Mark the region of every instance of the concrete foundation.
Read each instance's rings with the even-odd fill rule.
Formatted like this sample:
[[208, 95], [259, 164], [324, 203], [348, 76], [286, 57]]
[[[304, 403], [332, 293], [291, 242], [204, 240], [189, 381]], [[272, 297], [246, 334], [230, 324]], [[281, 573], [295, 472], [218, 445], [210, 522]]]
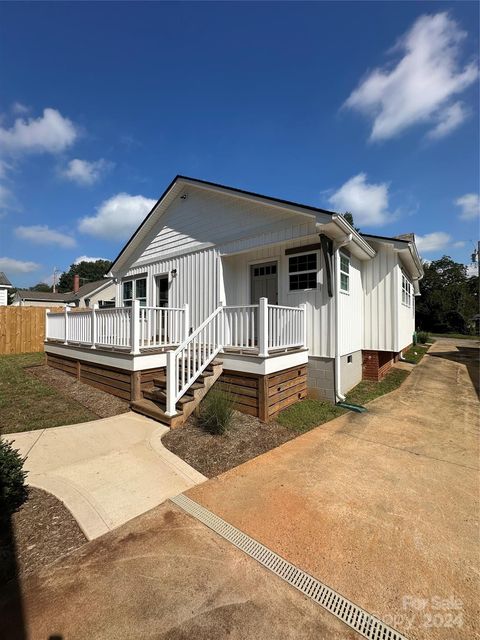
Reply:
[[342, 356], [340, 360], [341, 380], [341, 390], [343, 394], [345, 394], [362, 380], [362, 351], [360, 350], [353, 353]]
[[326, 400], [331, 402], [335, 402], [334, 382], [334, 359], [330, 358], [314, 357], [309, 357], [307, 368], [307, 387], [309, 397], [321, 400]]

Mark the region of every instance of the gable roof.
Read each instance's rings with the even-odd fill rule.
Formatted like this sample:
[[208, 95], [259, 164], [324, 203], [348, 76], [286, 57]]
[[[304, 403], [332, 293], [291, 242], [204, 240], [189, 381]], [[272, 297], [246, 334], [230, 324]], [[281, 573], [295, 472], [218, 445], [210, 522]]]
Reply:
[[[155, 223], [154, 217], [159, 217], [186, 185], [191, 185], [228, 194], [258, 202], [266, 205], [279, 207], [314, 218], [316, 213], [333, 216], [336, 212], [299, 203], [228, 186], [178, 174], [170, 183], [145, 218], [126, 243], [113, 262], [108, 275], [114, 274], [115, 269], [127, 252], [137, 246], [148, 233]], [[161, 213], [157, 210], [161, 208]]]
[[79, 288], [78, 292], [67, 292], [61, 293], [45, 292], [26, 290], [18, 290], [16, 296], [23, 300], [62, 302], [67, 303], [75, 301], [92, 294], [99, 289], [113, 282], [109, 278], [96, 281], [87, 283]]
[[8, 279], [5, 274], [5, 273], [0, 271], [0, 286], [5, 287], [11, 288], [12, 286], [11, 282]]
[[423, 278], [424, 274], [423, 264], [416, 245], [414, 233], [401, 234], [401, 235], [390, 237], [362, 233], [361, 235], [367, 238], [388, 244], [393, 245], [396, 250], [407, 260], [409, 267], [412, 276], [418, 280]]

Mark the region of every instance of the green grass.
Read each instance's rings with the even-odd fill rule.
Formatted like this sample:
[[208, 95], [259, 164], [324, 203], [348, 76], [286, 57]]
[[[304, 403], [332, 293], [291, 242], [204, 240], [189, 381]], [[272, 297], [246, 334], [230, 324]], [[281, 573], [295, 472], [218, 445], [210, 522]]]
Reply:
[[422, 345], [418, 344], [413, 346], [408, 350], [403, 353], [404, 359], [408, 362], [412, 364], [418, 364], [429, 349], [429, 345]]
[[0, 434], [40, 429], [97, 419], [97, 416], [74, 400], [62, 395], [56, 390], [48, 386], [27, 372], [24, 368], [44, 363], [44, 353], [34, 353], [18, 355], [0, 356]]
[[291, 406], [278, 414], [276, 421], [282, 425], [298, 433], [306, 432], [319, 425], [335, 418], [344, 413], [344, 409], [335, 406], [330, 403], [311, 399], [305, 399]]
[[392, 369], [385, 377], [382, 381], [378, 382], [370, 381], [362, 381], [346, 395], [346, 402], [363, 405], [377, 398], [398, 388], [409, 375], [408, 371], [397, 369]]

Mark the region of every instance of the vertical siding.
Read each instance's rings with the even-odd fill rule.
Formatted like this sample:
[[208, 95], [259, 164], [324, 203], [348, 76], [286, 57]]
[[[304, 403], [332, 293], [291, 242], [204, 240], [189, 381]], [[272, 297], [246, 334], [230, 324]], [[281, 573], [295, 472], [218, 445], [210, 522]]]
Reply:
[[347, 293], [339, 292], [339, 323], [340, 327], [339, 344], [340, 355], [350, 354], [362, 349], [364, 326], [364, 299], [362, 277], [362, 266], [360, 261], [353, 256], [350, 256], [350, 269], [349, 292]]
[[[191, 325], [197, 327], [209, 314], [213, 312], [218, 304], [217, 269], [217, 250], [209, 249], [161, 261], [144, 266], [138, 266], [130, 269], [124, 278], [147, 273], [147, 305], [152, 306], [156, 305], [155, 296], [155, 276], [164, 274], [169, 276], [169, 307], [181, 307], [188, 302], [190, 306]], [[121, 303], [121, 291], [120, 286], [117, 291], [117, 304]], [[171, 275], [173, 270], [177, 270], [175, 279]]]
[[396, 281], [396, 275], [395, 268], [398, 264], [398, 260], [392, 248], [385, 246], [379, 246], [377, 254], [373, 259], [363, 263], [364, 311], [364, 341], [363, 348], [369, 350], [379, 350], [394, 351], [396, 347], [396, 320], [398, 287]]
[[402, 271], [399, 265], [396, 265], [396, 271], [398, 287], [396, 287], [397, 291], [398, 321], [396, 351], [400, 351], [405, 347], [412, 343], [413, 335], [415, 328], [415, 299], [412, 295], [412, 305], [409, 307], [402, 303]]
[[332, 299], [328, 297], [323, 259], [319, 250], [317, 261], [319, 268], [316, 290], [289, 292], [288, 265], [288, 256], [285, 256], [285, 249], [293, 247], [300, 247], [318, 241], [318, 236], [299, 240], [290, 241], [274, 247], [266, 247], [249, 252], [233, 256], [226, 256], [222, 257], [226, 297], [226, 304], [236, 305], [250, 304], [250, 265], [255, 262], [277, 260], [279, 284], [278, 301], [279, 305], [296, 306], [302, 303], [306, 303], [308, 347], [312, 356], [325, 357], [334, 357], [333, 324], [334, 320]]
[[7, 304], [7, 290], [5, 289], [1, 289], [0, 287], [0, 306], [6, 306]]

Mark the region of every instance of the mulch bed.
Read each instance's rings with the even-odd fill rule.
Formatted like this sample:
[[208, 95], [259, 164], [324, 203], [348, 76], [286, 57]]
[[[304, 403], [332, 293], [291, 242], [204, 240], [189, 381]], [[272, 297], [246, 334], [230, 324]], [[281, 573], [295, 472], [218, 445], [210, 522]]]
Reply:
[[46, 365], [41, 365], [28, 368], [25, 371], [41, 380], [45, 384], [57, 390], [62, 394], [72, 398], [82, 405], [90, 410], [100, 418], [104, 418], [114, 416], [129, 411], [129, 404], [128, 402], [87, 384], [79, 381], [75, 378], [62, 371]]
[[197, 426], [195, 417], [191, 416], [181, 428], [171, 430], [162, 439], [162, 444], [205, 476], [211, 478], [270, 450], [299, 435], [291, 430], [275, 422], [264, 423], [254, 417], [239, 412], [235, 412], [231, 426], [224, 435], [211, 435]]
[[84, 544], [87, 540], [76, 521], [63, 503], [49, 493], [34, 487], [29, 487], [29, 497], [22, 507], [13, 515], [11, 535], [0, 536], [0, 584], [20, 575], [33, 571], [50, 563], [60, 557]]

